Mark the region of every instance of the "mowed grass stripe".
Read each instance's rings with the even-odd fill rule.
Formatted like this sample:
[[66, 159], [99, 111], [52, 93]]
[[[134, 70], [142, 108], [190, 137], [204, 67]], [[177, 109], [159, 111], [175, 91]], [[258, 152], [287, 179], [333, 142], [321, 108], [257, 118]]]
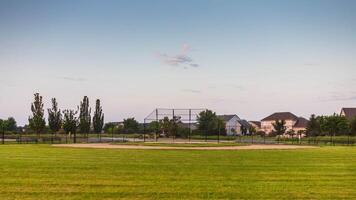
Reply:
[[247, 199], [356, 199], [356, 148], [350, 147], [323, 147], [318, 149], [280, 150], [209, 151], [179, 150], [138, 150], [57, 148], [46, 145], [2, 145], [0, 149], [0, 168], [2, 176], [0, 180], [0, 199], [140, 199]]

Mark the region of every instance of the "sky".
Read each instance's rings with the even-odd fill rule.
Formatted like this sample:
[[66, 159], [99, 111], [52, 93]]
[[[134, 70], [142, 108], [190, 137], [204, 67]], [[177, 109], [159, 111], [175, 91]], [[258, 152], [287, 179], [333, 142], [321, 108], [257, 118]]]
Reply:
[[55, 96], [61, 109], [75, 109], [85, 94], [89, 97], [92, 108], [97, 98], [101, 100], [106, 121], [120, 121], [124, 118], [134, 117], [141, 122], [154, 108], [208, 108], [220, 114], [236, 114], [241, 118], [249, 120], [259, 120], [275, 112], [282, 111], [289, 111], [299, 116], [309, 117], [313, 113], [320, 115], [339, 112], [342, 107], [356, 107], [356, 1], [340, 0], [244, 0], [152, 0], [148, 1], [134, 0], [55, 0], [0, 0], [0, 118], [15, 117], [19, 125], [27, 124], [34, 93], [38, 92], [44, 97], [45, 109], [51, 107], [50, 100]]

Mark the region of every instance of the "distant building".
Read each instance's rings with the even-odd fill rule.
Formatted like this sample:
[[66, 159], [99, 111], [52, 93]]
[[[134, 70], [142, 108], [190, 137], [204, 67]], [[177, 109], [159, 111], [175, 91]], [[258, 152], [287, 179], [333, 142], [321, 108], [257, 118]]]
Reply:
[[341, 116], [345, 116], [348, 120], [350, 120], [355, 117], [356, 117], [356, 108], [342, 108], [340, 114]]
[[294, 130], [295, 132], [302, 131], [306, 130], [308, 120], [302, 117], [298, 117], [295, 115], [289, 112], [277, 112], [261, 120], [261, 130], [268, 134], [272, 133], [274, 130], [273, 124], [277, 121], [284, 120], [286, 128], [286, 132], [290, 130]]
[[232, 136], [233, 135], [239, 135], [243, 134], [243, 129], [246, 130], [246, 134], [249, 134], [249, 123], [245, 120], [241, 119], [236, 115], [218, 115], [219, 118], [224, 121], [225, 125], [226, 133], [226, 135]]
[[253, 127], [255, 128], [256, 132], [257, 132], [261, 130], [261, 122], [259, 121], [249, 121], [249, 124]]

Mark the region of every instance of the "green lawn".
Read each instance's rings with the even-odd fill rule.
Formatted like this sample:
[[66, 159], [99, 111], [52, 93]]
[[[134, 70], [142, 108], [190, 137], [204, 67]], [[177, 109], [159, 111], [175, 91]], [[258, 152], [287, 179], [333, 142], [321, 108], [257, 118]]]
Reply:
[[46, 145], [0, 145], [0, 199], [115, 199], [119, 198], [130, 199], [271, 199], [293, 199], [297, 198], [312, 199], [356, 199], [356, 147], [322, 147], [318, 149], [290, 150], [253, 150], [231, 151], [167, 150], [137, 150], [57, 148]]

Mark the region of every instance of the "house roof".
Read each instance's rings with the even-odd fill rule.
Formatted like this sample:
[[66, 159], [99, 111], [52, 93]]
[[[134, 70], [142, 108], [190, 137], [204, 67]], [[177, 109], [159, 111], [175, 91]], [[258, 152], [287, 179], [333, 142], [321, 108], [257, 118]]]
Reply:
[[308, 124], [309, 121], [306, 119], [302, 117], [299, 117], [297, 121], [293, 127], [296, 128], [306, 128]]
[[349, 119], [353, 119], [351, 118], [356, 117], [356, 108], [342, 108], [342, 110], [345, 114], [345, 117]]
[[257, 127], [261, 127], [261, 122], [259, 121], [249, 121], [250, 124], [253, 124], [257, 126]]
[[236, 116], [239, 120], [239, 117], [236, 115], [217, 115], [217, 117], [221, 119], [225, 122], [229, 121], [230, 120], [234, 117]]
[[262, 121], [267, 121], [284, 120], [298, 120], [298, 117], [290, 112], [277, 112], [261, 120]]
[[240, 120], [238, 121], [243, 127], [248, 128], [251, 126], [246, 120]]

